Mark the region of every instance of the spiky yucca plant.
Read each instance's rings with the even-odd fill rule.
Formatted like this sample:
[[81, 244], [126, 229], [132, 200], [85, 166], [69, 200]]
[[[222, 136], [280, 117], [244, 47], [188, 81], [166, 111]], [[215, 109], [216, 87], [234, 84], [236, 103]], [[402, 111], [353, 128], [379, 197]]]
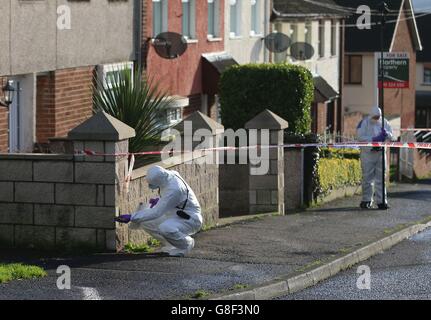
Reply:
[[174, 101], [167, 93], [159, 89], [158, 84], [144, 76], [138, 68], [133, 71], [130, 69], [120, 69], [107, 75], [106, 83], [101, 79], [95, 77], [94, 86], [93, 103], [95, 112], [104, 111], [128, 125], [136, 130], [136, 137], [130, 140], [129, 149], [132, 152], [138, 152], [143, 150], [147, 147], [161, 144], [160, 138], [163, 131], [168, 127], [166, 123], [166, 110]]

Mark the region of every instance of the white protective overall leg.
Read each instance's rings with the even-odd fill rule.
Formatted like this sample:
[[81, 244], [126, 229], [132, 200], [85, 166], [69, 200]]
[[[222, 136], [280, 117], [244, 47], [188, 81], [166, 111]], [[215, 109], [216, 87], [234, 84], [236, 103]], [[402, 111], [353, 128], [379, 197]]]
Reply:
[[[377, 204], [383, 204], [383, 185], [382, 174], [383, 170], [382, 163], [382, 152], [377, 152], [376, 159], [375, 181], [374, 192], [375, 190], [375, 199]], [[385, 187], [385, 202], [387, 205], [387, 192]], [[385, 162], [386, 160], [386, 152], [385, 154]], [[386, 173], [385, 176], [386, 178]]]
[[159, 228], [160, 224], [164, 222], [166, 219], [164, 216], [160, 217], [160, 218], [148, 221], [142, 222], [132, 222], [130, 226], [131, 229], [137, 230], [142, 229], [146, 232], [151, 236], [161, 242], [162, 246], [170, 246], [166, 239], [165, 238], [160, 232]]
[[374, 152], [368, 151], [363, 151], [361, 153], [361, 157], [362, 176], [363, 174], [362, 181], [362, 202], [372, 202], [373, 196], [373, 187], [376, 169]]
[[194, 219], [186, 220], [175, 216], [163, 222], [159, 227], [159, 232], [170, 244], [179, 249], [178, 253], [186, 254], [192, 250], [194, 246], [194, 240], [189, 236], [193, 235], [199, 231], [202, 225], [200, 221], [192, 220]]

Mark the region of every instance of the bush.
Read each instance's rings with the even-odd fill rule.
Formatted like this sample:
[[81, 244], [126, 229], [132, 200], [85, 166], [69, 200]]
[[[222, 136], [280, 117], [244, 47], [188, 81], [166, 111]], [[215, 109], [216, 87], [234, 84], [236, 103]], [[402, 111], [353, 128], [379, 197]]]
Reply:
[[361, 183], [362, 175], [360, 161], [356, 159], [323, 158], [319, 160], [318, 172], [321, 192], [320, 195], [327, 195], [333, 190], [341, 188], [348, 186], [353, 186], [357, 185]]
[[333, 159], [331, 158], [342, 159], [354, 159], [359, 160], [360, 158], [360, 150], [355, 149], [337, 148], [322, 148], [321, 151], [321, 156], [322, 158], [326, 158]]
[[314, 87], [312, 73], [307, 69], [300, 66], [285, 64], [250, 64], [231, 67], [222, 74], [220, 82], [220, 96], [222, 121], [225, 127], [235, 129], [243, 128], [246, 123], [267, 108], [289, 122], [289, 127], [288, 131], [299, 134], [309, 133], [311, 126], [311, 106], [314, 96]]

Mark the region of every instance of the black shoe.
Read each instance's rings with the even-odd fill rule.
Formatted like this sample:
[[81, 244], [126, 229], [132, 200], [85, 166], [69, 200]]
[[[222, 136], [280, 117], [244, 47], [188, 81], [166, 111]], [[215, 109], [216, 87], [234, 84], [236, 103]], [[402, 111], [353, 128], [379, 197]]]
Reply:
[[371, 202], [369, 202], [363, 201], [362, 203], [361, 201], [360, 208], [363, 209], [371, 209], [372, 205], [371, 207]]
[[379, 204], [378, 207], [379, 210], [386, 210], [390, 209], [389, 205], [387, 204]]

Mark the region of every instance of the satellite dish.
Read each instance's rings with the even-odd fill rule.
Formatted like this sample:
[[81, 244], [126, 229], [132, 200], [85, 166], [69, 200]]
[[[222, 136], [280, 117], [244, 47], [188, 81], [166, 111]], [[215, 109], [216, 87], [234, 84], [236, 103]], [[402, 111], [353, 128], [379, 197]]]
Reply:
[[267, 35], [264, 39], [265, 45], [267, 49], [271, 52], [276, 53], [281, 53], [287, 50], [291, 44], [291, 40], [286, 34], [278, 32], [274, 32]]
[[157, 54], [161, 57], [165, 59], [175, 59], [179, 57], [185, 53], [187, 49], [187, 41], [183, 35], [177, 33], [171, 32], [165, 32], [157, 35], [154, 40], [153, 45]]
[[294, 59], [304, 61], [302, 60], [307, 60], [311, 59], [314, 55], [315, 51], [312, 45], [309, 44], [305, 42], [295, 42], [297, 43], [293, 43], [290, 47], [290, 54]]

